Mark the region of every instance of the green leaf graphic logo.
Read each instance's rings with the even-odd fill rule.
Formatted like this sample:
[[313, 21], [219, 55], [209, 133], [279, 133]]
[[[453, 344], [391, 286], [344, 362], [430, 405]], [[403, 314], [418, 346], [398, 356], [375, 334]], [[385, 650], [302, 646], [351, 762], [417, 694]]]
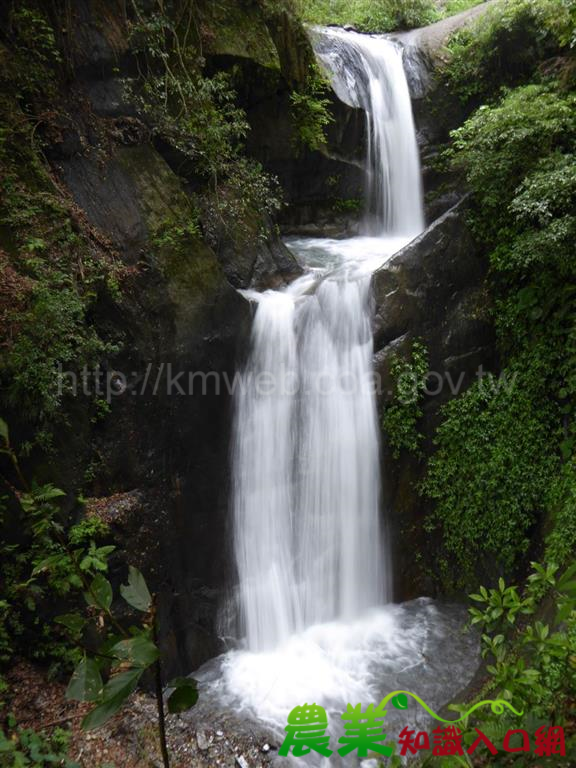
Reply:
[[392, 699], [392, 703], [395, 708], [401, 710], [408, 710], [408, 699], [407, 695], [403, 693], [399, 693]]

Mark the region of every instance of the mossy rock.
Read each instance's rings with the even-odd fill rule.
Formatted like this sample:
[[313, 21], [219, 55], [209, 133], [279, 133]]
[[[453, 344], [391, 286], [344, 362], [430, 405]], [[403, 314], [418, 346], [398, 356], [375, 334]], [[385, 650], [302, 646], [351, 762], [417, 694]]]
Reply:
[[254, 3], [240, 3], [235, 0], [221, 0], [221, 3], [205, 2], [201, 4], [200, 10], [202, 21], [202, 29], [205, 52], [210, 55], [225, 55], [251, 59], [264, 67], [280, 69], [280, 59], [260, 8]]
[[187, 217], [192, 216], [192, 207], [189, 199], [184, 191], [178, 178], [159, 154], [148, 144], [138, 146], [119, 148], [115, 158], [130, 177], [136, 188], [137, 198], [150, 236], [163, 226], [168, 218], [183, 225], [187, 224]]
[[158, 153], [149, 145], [122, 148], [118, 151], [117, 160], [134, 184], [139, 207], [144, 219], [148, 235], [146, 248], [152, 260], [165, 280], [168, 294], [176, 309], [176, 323], [183, 333], [186, 325], [193, 326], [204, 309], [212, 305], [226, 281], [224, 274], [215, 254], [201, 239], [198, 227], [198, 215], [190, 199], [183, 189], [178, 178]]

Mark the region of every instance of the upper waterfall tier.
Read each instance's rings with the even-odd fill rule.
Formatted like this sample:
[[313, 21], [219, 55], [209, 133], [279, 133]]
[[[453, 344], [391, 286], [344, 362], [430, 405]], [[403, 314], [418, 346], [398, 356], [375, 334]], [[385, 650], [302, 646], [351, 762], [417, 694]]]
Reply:
[[423, 199], [419, 157], [409, 90], [402, 62], [402, 48], [387, 38], [370, 36], [331, 28], [315, 28], [312, 33], [312, 40], [318, 59], [327, 72], [338, 97], [347, 104], [363, 109], [366, 114], [368, 144], [366, 162], [366, 206], [365, 230], [367, 234], [400, 236], [418, 234], [424, 227]]

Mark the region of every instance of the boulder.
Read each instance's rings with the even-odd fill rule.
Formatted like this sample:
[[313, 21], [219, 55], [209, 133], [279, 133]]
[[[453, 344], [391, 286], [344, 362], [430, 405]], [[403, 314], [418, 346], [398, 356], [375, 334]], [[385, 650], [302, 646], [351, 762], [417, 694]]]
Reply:
[[439, 408], [459, 392], [464, 391], [483, 372], [496, 369], [498, 364], [490, 301], [485, 286], [488, 262], [466, 225], [467, 203], [465, 199], [447, 212], [373, 275], [373, 285], [376, 308], [374, 328], [375, 365], [379, 380], [379, 412], [383, 412], [393, 398], [394, 386], [390, 371], [393, 358], [397, 355], [408, 358], [414, 339], [423, 340], [429, 355], [429, 374], [423, 402], [423, 418], [418, 426], [424, 437], [422, 459], [403, 452], [398, 459], [393, 458], [384, 434], [382, 460], [385, 502], [388, 511], [398, 598], [405, 599], [434, 590], [423, 568], [411, 560], [407, 540], [416, 551], [427, 552], [432, 545], [422, 527], [422, 521], [430, 507], [417, 491], [425, 469], [425, 459], [433, 450], [433, 436], [440, 419]]

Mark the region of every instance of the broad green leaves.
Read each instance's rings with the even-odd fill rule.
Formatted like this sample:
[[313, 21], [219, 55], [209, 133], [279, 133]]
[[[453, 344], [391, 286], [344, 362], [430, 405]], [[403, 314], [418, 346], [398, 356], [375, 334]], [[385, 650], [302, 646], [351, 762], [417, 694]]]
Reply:
[[143, 673], [143, 669], [134, 669], [114, 675], [110, 678], [104, 687], [98, 705], [83, 719], [82, 726], [84, 730], [90, 730], [101, 726], [120, 709], [129, 696], [134, 692]]
[[83, 594], [88, 604], [106, 611], [109, 611], [112, 603], [113, 593], [112, 587], [109, 581], [101, 574], [97, 574], [91, 582], [89, 590]]
[[81, 633], [86, 624], [86, 619], [79, 615], [80, 614], [66, 614], [55, 617], [55, 622], [63, 626], [73, 635], [77, 635]]
[[129, 576], [127, 585], [121, 585], [120, 590], [122, 596], [127, 603], [138, 610], [146, 613], [151, 608], [152, 599], [144, 578], [140, 571], [132, 566], [129, 566]]
[[75, 669], [67, 688], [66, 693], [66, 698], [86, 702], [94, 702], [100, 697], [103, 688], [103, 684], [98, 663], [94, 660], [85, 656]]
[[[154, 617], [153, 600], [142, 573], [134, 567], [129, 568], [128, 584], [120, 586], [121, 594], [126, 603], [144, 614], [141, 627], [131, 627], [130, 634], [124, 631], [112, 613], [113, 593], [111, 584], [101, 573], [97, 573], [92, 580], [89, 590], [84, 593], [88, 605], [104, 611], [99, 620], [109, 624], [107, 638], [100, 648], [101, 655], [93, 658], [84, 657], [75, 670], [67, 689], [67, 697], [96, 704], [84, 719], [82, 726], [87, 731], [101, 726], [117, 713], [135, 690], [144, 672], [152, 666], [159, 664], [160, 656], [159, 650], [152, 638]], [[179, 713], [195, 705], [198, 698], [197, 683], [191, 678], [175, 678], [168, 686], [173, 689], [168, 700], [168, 708], [171, 713]], [[76, 635], [82, 632], [87, 622], [81, 615], [66, 614], [57, 618], [58, 622]], [[107, 682], [103, 683], [102, 674], [109, 675]], [[161, 673], [157, 667], [156, 674]]]
[[192, 678], [186, 677], [180, 677], [172, 680], [168, 685], [169, 688], [174, 688], [168, 699], [168, 709], [170, 713], [178, 713], [188, 710], [196, 704], [198, 699], [197, 681]]
[[114, 645], [111, 650], [111, 654], [118, 659], [130, 663], [132, 666], [144, 669], [156, 661], [159, 657], [159, 653], [155, 644], [143, 633], [131, 638], [122, 640]]

